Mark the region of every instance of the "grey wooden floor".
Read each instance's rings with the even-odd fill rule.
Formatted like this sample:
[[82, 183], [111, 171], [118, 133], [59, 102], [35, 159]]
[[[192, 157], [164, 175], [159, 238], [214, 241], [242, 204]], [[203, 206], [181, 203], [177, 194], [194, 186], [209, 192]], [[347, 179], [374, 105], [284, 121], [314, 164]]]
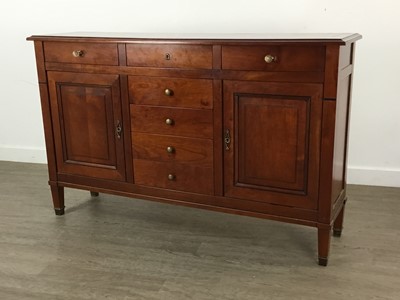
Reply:
[[88, 192], [66, 189], [66, 215], [57, 218], [53, 213], [47, 181], [46, 165], [4, 162], [0, 162], [0, 299], [52, 299], [171, 299], [175, 300], [186, 299], [324, 299], [400, 299], [400, 189], [358, 186], [349, 186], [349, 200], [345, 218], [345, 229], [341, 238], [333, 238], [329, 264], [327, 268], [316, 265], [316, 229], [259, 219], [231, 215], [102, 194], [97, 198], [91, 198]]

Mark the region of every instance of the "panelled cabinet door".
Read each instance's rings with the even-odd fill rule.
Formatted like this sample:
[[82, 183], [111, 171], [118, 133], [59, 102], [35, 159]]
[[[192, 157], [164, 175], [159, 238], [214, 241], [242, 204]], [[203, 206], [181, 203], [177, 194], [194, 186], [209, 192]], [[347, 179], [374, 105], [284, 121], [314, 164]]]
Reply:
[[226, 196], [308, 209], [317, 209], [320, 145], [322, 101], [322, 85], [314, 84], [224, 81], [224, 135], [225, 139], [224, 162], [224, 192]]
[[119, 75], [106, 75], [60, 72], [48, 72], [49, 87], [56, 153], [58, 173], [79, 175], [121, 181], [125, 180], [124, 147], [122, 133], [122, 122]]

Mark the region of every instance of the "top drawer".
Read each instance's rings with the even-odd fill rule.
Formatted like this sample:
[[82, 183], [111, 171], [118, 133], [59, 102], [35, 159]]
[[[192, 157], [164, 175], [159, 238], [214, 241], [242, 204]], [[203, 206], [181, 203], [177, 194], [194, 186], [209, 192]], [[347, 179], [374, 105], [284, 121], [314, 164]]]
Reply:
[[222, 69], [241, 70], [270, 71], [324, 71], [325, 48], [320, 46], [247, 46], [222, 46]]
[[188, 45], [166, 44], [129, 44], [126, 46], [127, 56], [127, 63], [129, 66], [148, 67], [175, 68], [202, 69], [212, 69], [212, 47], [203, 45]]
[[108, 65], [112, 65], [114, 66], [119, 64], [118, 55], [117, 44], [95, 43], [59, 42], [44, 42], [45, 61], [50, 62], [75, 63], [82, 64]]

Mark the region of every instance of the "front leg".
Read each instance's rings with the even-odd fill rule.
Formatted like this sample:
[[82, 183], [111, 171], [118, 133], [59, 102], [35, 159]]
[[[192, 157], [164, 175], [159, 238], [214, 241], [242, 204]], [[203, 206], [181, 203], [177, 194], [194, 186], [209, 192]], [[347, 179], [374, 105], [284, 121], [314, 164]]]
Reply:
[[345, 200], [341, 209], [341, 210], [336, 218], [334, 222], [333, 231], [333, 236], [338, 237], [340, 237], [343, 229], [344, 214], [345, 208], [346, 200]]
[[62, 215], [65, 213], [64, 208], [65, 210], [64, 201], [64, 187], [57, 186], [53, 186], [52, 184], [51, 189], [53, 204], [56, 216], [57, 215]]
[[99, 192], [94, 191], [90, 191], [90, 193], [91, 197], [95, 197], [99, 196]]
[[331, 234], [331, 227], [333, 226], [326, 224], [318, 224], [318, 261], [319, 265], [323, 266], [327, 266], [329, 253]]

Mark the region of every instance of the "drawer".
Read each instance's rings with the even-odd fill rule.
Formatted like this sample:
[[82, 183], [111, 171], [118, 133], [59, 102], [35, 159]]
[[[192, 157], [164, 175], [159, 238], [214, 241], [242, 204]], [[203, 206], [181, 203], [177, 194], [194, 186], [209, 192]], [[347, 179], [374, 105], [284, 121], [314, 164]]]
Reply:
[[171, 135], [180, 136], [206, 138], [213, 138], [213, 115], [212, 110], [186, 109], [170, 108], [157, 107], [153, 106], [130, 105], [132, 131], [137, 132]]
[[188, 163], [192, 165], [195, 165], [207, 167], [212, 167], [213, 163], [213, 141], [209, 139], [190, 138], [141, 133], [134, 132], [132, 133], [133, 153], [134, 159], [144, 159], [169, 162]]
[[274, 71], [324, 71], [325, 52], [325, 48], [320, 46], [222, 46], [222, 69], [241, 70]]
[[127, 62], [128, 66], [147, 67], [174, 68], [203, 69], [212, 69], [212, 47], [203, 45], [188, 45], [166, 44], [129, 44], [126, 46], [127, 58]]
[[213, 169], [189, 165], [190, 164], [184, 164], [150, 161], [146, 160], [134, 159], [134, 180], [136, 184], [140, 185], [177, 190], [196, 193], [211, 195], [213, 194]]
[[118, 44], [94, 43], [59, 42], [44, 42], [45, 61], [50, 62], [75, 63], [82, 64], [109, 65], [119, 65], [117, 45]]
[[179, 107], [196, 108], [211, 109], [213, 106], [213, 89], [212, 80], [202, 79], [189, 79], [177, 78], [155, 77], [129, 76], [129, 95], [131, 103], [140, 104]]

